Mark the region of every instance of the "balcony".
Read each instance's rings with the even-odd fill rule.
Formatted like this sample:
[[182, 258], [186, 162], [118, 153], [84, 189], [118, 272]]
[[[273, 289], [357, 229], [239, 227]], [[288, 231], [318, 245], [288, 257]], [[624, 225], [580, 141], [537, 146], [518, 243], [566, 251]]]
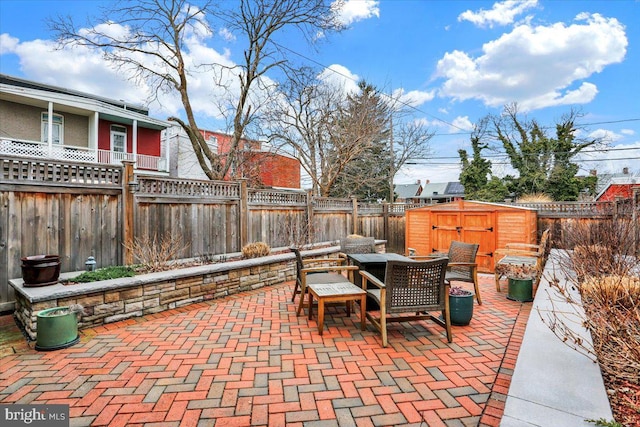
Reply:
[[0, 155], [33, 157], [38, 158], [79, 162], [121, 165], [123, 160], [135, 161], [135, 169], [140, 169], [167, 172], [167, 165], [166, 158], [162, 157], [139, 154], [119, 152], [98, 149], [98, 150], [82, 147], [59, 145], [48, 146], [48, 144], [35, 141], [11, 139], [0, 138]]

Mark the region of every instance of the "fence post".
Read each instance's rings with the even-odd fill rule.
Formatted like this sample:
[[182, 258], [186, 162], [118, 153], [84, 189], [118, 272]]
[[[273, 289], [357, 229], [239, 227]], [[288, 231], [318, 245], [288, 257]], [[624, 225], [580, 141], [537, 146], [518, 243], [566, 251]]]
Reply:
[[352, 230], [351, 234], [358, 234], [360, 233], [360, 229], [358, 221], [358, 201], [356, 197], [352, 198]]
[[388, 248], [389, 246], [389, 217], [390, 203], [386, 202], [383, 205], [383, 235], [384, 233], [383, 239], [387, 241], [386, 247]]
[[134, 161], [123, 160], [124, 169], [123, 190], [123, 231], [124, 253], [124, 265], [132, 265], [134, 262], [133, 248], [134, 238], [134, 193], [135, 189], [134, 166]]
[[240, 179], [240, 195], [239, 218], [240, 223], [239, 226], [240, 235], [239, 238], [240, 248], [244, 247], [248, 243], [249, 225], [248, 193], [248, 186], [247, 179]]
[[307, 203], [307, 228], [306, 226], [307, 234], [307, 243], [312, 243], [314, 238], [314, 221], [313, 198], [313, 194], [312, 190], [308, 190], [306, 195]]

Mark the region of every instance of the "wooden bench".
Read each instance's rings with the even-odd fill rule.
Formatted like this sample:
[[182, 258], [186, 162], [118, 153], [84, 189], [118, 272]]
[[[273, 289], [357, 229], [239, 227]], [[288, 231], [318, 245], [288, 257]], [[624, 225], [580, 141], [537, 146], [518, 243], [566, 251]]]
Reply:
[[318, 302], [318, 326], [319, 334], [322, 335], [324, 319], [325, 303], [340, 302], [346, 302], [346, 308], [347, 316], [350, 316], [352, 301], [359, 300], [360, 308], [361, 330], [365, 330], [366, 316], [366, 291], [350, 282], [345, 281], [340, 283], [307, 283], [307, 290], [309, 295], [308, 300], [308, 307], [309, 319], [313, 319], [313, 299], [316, 298]]

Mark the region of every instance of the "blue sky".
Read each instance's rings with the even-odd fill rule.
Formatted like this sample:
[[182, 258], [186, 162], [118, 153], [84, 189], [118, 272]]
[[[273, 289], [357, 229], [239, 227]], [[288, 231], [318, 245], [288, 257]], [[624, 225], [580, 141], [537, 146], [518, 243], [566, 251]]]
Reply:
[[[585, 155], [581, 171], [619, 172], [626, 166], [633, 172], [640, 173], [640, 0], [595, 1], [529, 0], [493, 2], [488, 1], [348, 0], [340, 14], [348, 29], [323, 41], [316, 50], [311, 50], [296, 37], [280, 41], [297, 54], [295, 60], [326, 68], [325, 77], [342, 81], [349, 88], [362, 78], [385, 92], [399, 96], [413, 107], [413, 119], [425, 122], [436, 135], [431, 141], [432, 157], [407, 166], [396, 176], [396, 183], [408, 183], [417, 180], [436, 182], [458, 180], [457, 149], [469, 147], [469, 133], [473, 124], [489, 113], [499, 113], [505, 103], [517, 102], [527, 116], [549, 126], [572, 108], [582, 110], [581, 124], [587, 125], [581, 137], [603, 137], [613, 150]], [[47, 16], [70, 15], [80, 22], [108, 1], [61, 1], [1, 0], [0, 5], [0, 72], [6, 74], [142, 104], [149, 94], [105, 65], [99, 55], [79, 49], [57, 52], [44, 21]], [[242, 56], [241, 36], [226, 33], [224, 28], [214, 28], [210, 35], [194, 41], [190, 48], [204, 57], [232, 64]], [[202, 89], [194, 98], [198, 108], [201, 128], [219, 129], [219, 120], [212, 112], [210, 98], [215, 95], [203, 75], [196, 78], [196, 85]], [[149, 105], [152, 115], [161, 118], [180, 113], [177, 97], [161, 96], [160, 101]], [[499, 175], [510, 172], [501, 157], [495, 157], [494, 171]]]

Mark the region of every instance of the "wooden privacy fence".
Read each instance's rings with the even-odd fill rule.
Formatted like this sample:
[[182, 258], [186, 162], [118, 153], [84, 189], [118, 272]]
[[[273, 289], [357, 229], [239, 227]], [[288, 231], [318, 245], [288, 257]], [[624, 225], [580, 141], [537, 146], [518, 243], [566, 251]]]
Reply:
[[[0, 311], [11, 309], [14, 300], [13, 291], [8, 285], [9, 280], [21, 276], [20, 257], [41, 254], [60, 254], [62, 272], [84, 270], [87, 257], [94, 256], [98, 266], [121, 265], [135, 262], [132, 249], [134, 241], [157, 240], [170, 236], [179, 237], [181, 243], [176, 257], [187, 258], [239, 252], [244, 244], [262, 240], [274, 247], [325, 241], [334, 241], [352, 233], [368, 234], [382, 240], [392, 227], [384, 224], [400, 222], [399, 216], [382, 217], [385, 211], [363, 213], [362, 218], [358, 217], [358, 202], [354, 199], [317, 198], [304, 191], [247, 188], [246, 182], [198, 181], [151, 176], [133, 175], [133, 163], [125, 162], [123, 166], [85, 164], [12, 157], [0, 159]], [[404, 250], [404, 232], [396, 248], [386, 246], [391, 250]]]
[[[39, 254], [60, 254], [63, 272], [83, 269], [87, 256], [95, 256], [98, 266], [118, 265], [135, 262], [131, 246], [136, 241], [159, 239], [169, 235], [180, 238], [181, 243], [176, 257], [187, 258], [239, 252], [245, 243], [263, 241], [273, 247], [319, 242], [334, 241], [353, 233], [370, 236], [387, 241], [386, 250], [403, 254], [405, 247], [405, 210], [422, 205], [360, 203], [355, 199], [319, 198], [301, 190], [248, 189], [246, 182], [198, 181], [133, 174], [133, 164], [127, 161], [121, 166], [73, 163], [13, 157], [0, 159], [0, 311], [12, 309], [14, 296], [8, 285], [9, 280], [21, 276], [20, 257]], [[640, 191], [636, 191], [634, 200], [606, 204], [590, 203], [553, 203], [533, 206], [538, 210], [538, 230], [551, 226], [559, 233], [575, 218], [611, 220], [631, 212], [626, 218], [637, 224]]]

